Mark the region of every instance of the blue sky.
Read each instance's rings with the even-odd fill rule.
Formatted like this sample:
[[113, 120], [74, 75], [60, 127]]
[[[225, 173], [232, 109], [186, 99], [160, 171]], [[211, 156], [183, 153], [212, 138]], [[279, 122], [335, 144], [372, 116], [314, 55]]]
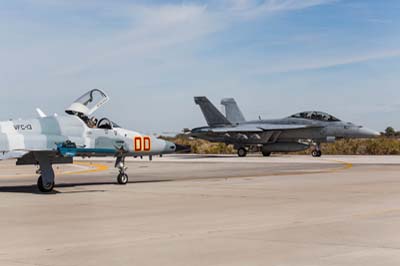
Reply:
[[61, 114], [70, 102], [89, 89], [102, 88], [108, 93], [111, 100], [98, 116], [106, 115], [126, 127], [147, 132], [169, 132], [206, 124], [203, 117], [193, 102], [193, 96], [205, 95], [218, 104], [222, 97], [236, 97], [247, 118], [274, 118], [286, 116], [302, 110], [323, 110], [344, 120], [353, 121], [381, 131], [389, 124], [400, 129], [400, 0], [255, 0], [187, 1], [69, 0], [0, 0], [0, 114], [1, 119], [35, 116], [34, 109], [40, 106], [45, 112]]

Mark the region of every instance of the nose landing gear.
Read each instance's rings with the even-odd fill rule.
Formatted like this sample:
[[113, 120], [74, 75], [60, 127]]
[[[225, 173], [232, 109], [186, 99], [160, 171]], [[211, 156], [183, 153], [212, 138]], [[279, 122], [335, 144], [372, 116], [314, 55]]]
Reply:
[[126, 173], [127, 167], [125, 167], [125, 157], [117, 157], [116, 163], [115, 164], [115, 168], [118, 168], [119, 170], [119, 174], [117, 178], [117, 180], [118, 184], [122, 185], [126, 185], [128, 183], [129, 179], [127, 174]]

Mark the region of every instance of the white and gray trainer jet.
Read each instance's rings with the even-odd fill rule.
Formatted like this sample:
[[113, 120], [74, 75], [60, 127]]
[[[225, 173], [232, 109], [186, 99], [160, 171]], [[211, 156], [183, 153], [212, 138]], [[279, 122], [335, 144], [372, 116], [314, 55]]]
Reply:
[[174, 153], [179, 147], [173, 143], [133, 131], [122, 128], [107, 118], [97, 119], [91, 115], [110, 99], [102, 90], [94, 89], [85, 94], [74, 102], [66, 111], [67, 115], [60, 115], [46, 116], [42, 111], [38, 110], [39, 118], [15, 120], [0, 122], [0, 159], [17, 159], [17, 165], [38, 165], [40, 176], [37, 182], [37, 186], [41, 192], [51, 192], [55, 184], [55, 175], [53, 169], [53, 164], [67, 164], [72, 163], [74, 157], [91, 157], [112, 156], [116, 157], [115, 167], [119, 169], [117, 180], [119, 184], [127, 184], [129, 178], [126, 173], [125, 160], [126, 156], [150, 156]]
[[261, 151], [264, 156], [269, 156], [273, 152], [292, 152], [306, 150], [312, 146], [315, 147], [311, 154], [315, 157], [320, 157], [322, 154], [320, 148], [320, 143], [333, 142], [339, 139], [348, 138], [371, 138], [379, 136], [380, 133], [352, 123], [342, 121], [335, 117], [326, 113], [317, 111], [310, 111], [302, 112], [280, 119], [276, 119], [247, 121], [244, 117], [235, 100], [232, 98], [222, 99], [221, 104], [225, 107], [226, 117], [205, 97], [194, 97], [195, 103], [199, 105], [209, 126], [192, 129], [189, 134], [193, 137], [207, 140], [213, 142], [221, 142], [234, 145], [240, 157], [246, 156], [249, 150]]

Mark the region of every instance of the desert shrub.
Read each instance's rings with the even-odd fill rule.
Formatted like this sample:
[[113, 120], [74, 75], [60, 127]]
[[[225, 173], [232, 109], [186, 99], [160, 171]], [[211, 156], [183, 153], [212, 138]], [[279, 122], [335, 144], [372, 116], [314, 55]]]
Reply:
[[[396, 138], [383, 136], [375, 139], [362, 139], [340, 140], [333, 143], [326, 143], [321, 145], [322, 153], [328, 155], [400, 155], [400, 140]], [[192, 153], [203, 154], [232, 154], [236, 152], [232, 145], [228, 145], [221, 143], [213, 143], [208, 141], [190, 138], [186, 135], [182, 134], [175, 137], [163, 137], [175, 143], [182, 145], [190, 146], [192, 150]], [[306, 151], [294, 153], [297, 154], [309, 154], [311, 150], [306, 150]]]

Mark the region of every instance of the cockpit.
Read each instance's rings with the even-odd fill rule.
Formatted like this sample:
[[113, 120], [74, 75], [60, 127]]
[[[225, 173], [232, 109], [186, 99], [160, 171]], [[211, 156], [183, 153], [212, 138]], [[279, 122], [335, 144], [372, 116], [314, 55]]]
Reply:
[[74, 115], [78, 117], [90, 128], [109, 129], [118, 128], [121, 127], [107, 118], [98, 119], [91, 115], [98, 109], [102, 106], [109, 101], [108, 96], [102, 91], [98, 89], [93, 89], [82, 96], [75, 101], [70, 107], [65, 110], [67, 114]]
[[309, 111], [305, 112], [300, 112], [289, 117], [294, 118], [299, 118], [313, 120], [329, 122], [336, 122], [340, 121], [340, 120], [333, 116], [329, 114], [323, 112], [313, 111]]
[[107, 118], [103, 118], [99, 120], [96, 125], [96, 128], [105, 129], [121, 128], [120, 127], [120, 126], [114, 122], [110, 120]]

